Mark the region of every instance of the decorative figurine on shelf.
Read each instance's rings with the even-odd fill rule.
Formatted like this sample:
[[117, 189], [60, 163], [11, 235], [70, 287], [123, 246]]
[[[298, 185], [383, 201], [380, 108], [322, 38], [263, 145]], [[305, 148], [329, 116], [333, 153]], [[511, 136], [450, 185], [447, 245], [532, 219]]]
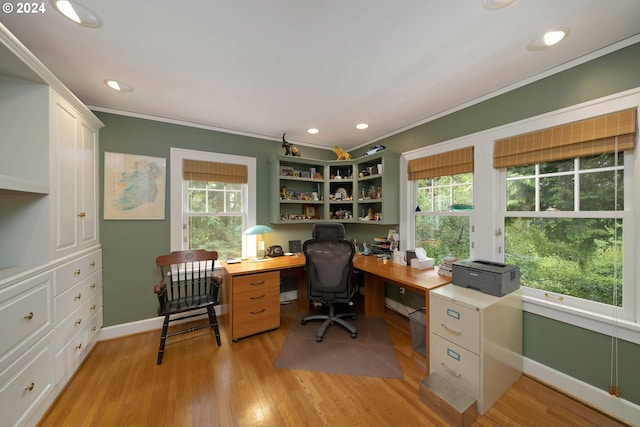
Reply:
[[349, 160], [351, 159], [351, 155], [347, 152], [341, 148], [335, 145], [334, 144], [333, 150], [334, 152], [337, 156], [337, 160]]
[[299, 149], [290, 143], [285, 140], [285, 134], [287, 133], [283, 133], [282, 140], [283, 142], [282, 147], [285, 148], [285, 155], [288, 156], [295, 156], [300, 157], [301, 155]]
[[280, 197], [283, 201], [284, 200], [286, 199], [287, 191], [286, 187], [284, 185], [281, 190]]
[[371, 254], [371, 252], [368, 244], [366, 242], [364, 243], [363, 244], [364, 252], [362, 253], [366, 256], [367, 256]]

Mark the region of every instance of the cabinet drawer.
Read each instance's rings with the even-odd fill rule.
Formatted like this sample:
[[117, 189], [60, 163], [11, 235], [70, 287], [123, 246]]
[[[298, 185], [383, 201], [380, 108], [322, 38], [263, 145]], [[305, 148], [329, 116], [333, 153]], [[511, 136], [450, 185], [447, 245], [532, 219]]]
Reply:
[[55, 296], [58, 296], [77, 283], [91, 274], [101, 269], [102, 255], [102, 251], [97, 251], [82, 257], [62, 266], [55, 270]]
[[54, 337], [54, 351], [57, 352], [75, 335], [83, 328], [102, 307], [102, 292], [100, 291], [86, 299], [86, 300], [78, 309], [68, 316], [62, 321], [56, 325]]
[[234, 309], [249, 304], [253, 304], [265, 298], [279, 295], [280, 281], [280, 277], [279, 272], [264, 273], [235, 277], [233, 283], [233, 303]]
[[279, 294], [267, 297], [259, 302], [233, 309], [233, 323], [232, 327], [233, 333], [233, 339], [244, 337], [265, 331], [278, 328], [280, 325], [280, 315]]
[[55, 323], [57, 324], [82, 305], [83, 305], [86, 300], [102, 289], [102, 277], [101, 270], [94, 273], [60, 295], [55, 298]]
[[6, 359], [11, 351], [29, 343], [33, 344], [35, 340], [44, 335], [51, 326], [50, 299], [50, 274], [45, 274], [27, 280], [4, 289], [0, 293], [0, 324], [2, 328], [2, 339], [0, 339], [0, 371], [4, 368]]
[[22, 357], [17, 363], [22, 365], [16, 373], [8, 378], [0, 377], [0, 410], [3, 425], [12, 426], [24, 421], [20, 419], [29, 415], [29, 408], [41, 401], [52, 388], [52, 376], [49, 372], [49, 364], [51, 360], [49, 346], [42, 348], [37, 348]]
[[480, 359], [478, 355], [474, 354], [467, 350], [444, 339], [435, 333], [431, 333], [430, 348], [431, 368], [431, 372], [436, 372], [450, 383], [470, 394], [477, 399], [479, 399]]
[[430, 299], [430, 325], [431, 331], [452, 342], [476, 354], [479, 354], [480, 348], [480, 312], [472, 307], [455, 302], [450, 300], [432, 296]]

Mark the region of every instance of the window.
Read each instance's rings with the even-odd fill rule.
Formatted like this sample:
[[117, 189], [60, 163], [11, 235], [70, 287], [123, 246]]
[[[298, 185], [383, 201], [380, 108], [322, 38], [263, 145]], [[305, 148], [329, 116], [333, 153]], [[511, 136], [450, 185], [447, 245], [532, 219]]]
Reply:
[[171, 155], [171, 250], [198, 249], [217, 250], [220, 259], [234, 258], [248, 255], [252, 243], [241, 233], [247, 228], [255, 223], [255, 184], [255, 158], [172, 148]]
[[468, 258], [470, 253], [471, 213], [473, 209], [473, 146], [428, 156], [408, 161], [408, 179], [412, 182], [413, 218], [413, 239], [414, 247], [423, 247], [429, 257], [434, 258], [436, 264], [440, 264], [445, 257], [453, 256], [462, 259]]
[[506, 209], [504, 221], [505, 246], [504, 253], [505, 263], [519, 265], [522, 285], [559, 295], [544, 294], [546, 298], [562, 299], [566, 296], [621, 307], [624, 290], [618, 288], [622, 282], [623, 265], [622, 250], [624, 246], [624, 155], [620, 152], [506, 168]]
[[500, 195], [504, 232], [504, 262], [520, 266], [522, 285], [530, 288], [532, 296], [595, 313], [631, 318], [634, 304], [633, 262], [628, 262], [625, 253], [633, 253], [633, 199], [631, 182], [635, 133], [635, 108], [611, 113], [499, 140], [495, 143], [494, 166], [501, 170], [502, 191]]
[[470, 242], [470, 213], [473, 202], [473, 174], [466, 173], [418, 180], [416, 186], [417, 207], [415, 211], [415, 247], [424, 247], [429, 257], [433, 258], [437, 264], [441, 263], [444, 257], [455, 256], [460, 259], [469, 258]]

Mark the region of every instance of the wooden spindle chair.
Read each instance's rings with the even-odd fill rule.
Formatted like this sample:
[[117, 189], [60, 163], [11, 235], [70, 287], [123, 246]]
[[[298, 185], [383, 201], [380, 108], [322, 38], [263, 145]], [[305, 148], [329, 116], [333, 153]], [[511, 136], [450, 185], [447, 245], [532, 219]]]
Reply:
[[[156, 263], [161, 271], [162, 279], [154, 288], [154, 292], [157, 296], [159, 301], [158, 316], [164, 316], [164, 320], [157, 360], [158, 365], [162, 363], [165, 344], [167, 337], [173, 336], [209, 327], [213, 328], [218, 346], [221, 345], [220, 334], [214, 307], [220, 303], [220, 287], [222, 283], [222, 277], [214, 275], [214, 264], [218, 257], [217, 251], [195, 250], [175, 251], [165, 255], [157, 256]], [[168, 323], [203, 315], [202, 309], [205, 309], [209, 320], [208, 324], [192, 327], [168, 334]], [[202, 312], [171, 318], [171, 316], [197, 310]]]

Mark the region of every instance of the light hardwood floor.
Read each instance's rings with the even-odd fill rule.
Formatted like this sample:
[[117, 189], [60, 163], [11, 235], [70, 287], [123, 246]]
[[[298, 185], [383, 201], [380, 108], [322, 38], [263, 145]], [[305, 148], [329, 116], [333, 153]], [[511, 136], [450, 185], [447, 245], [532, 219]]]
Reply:
[[[419, 400], [418, 383], [426, 375], [424, 358], [412, 350], [409, 321], [396, 313], [388, 312], [385, 316], [404, 376], [403, 380], [338, 375], [274, 368], [273, 363], [297, 314], [296, 304], [282, 306], [282, 324], [279, 329], [232, 343], [221, 329], [222, 346], [217, 348], [212, 330], [206, 329], [168, 339], [163, 365], [155, 365], [160, 331], [151, 332], [98, 343], [83, 365], [42, 420], [39, 426], [107, 426], [169, 426], [173, 427], [216, 426], [447, 426], [446, 422]], [[487, 413], [476, 420], [473, 427], [506, 426], [620, 426], [624, 425], [569, 398], [550, 389], [524, 375]], [[310, 334], [315, 333], [315, 326], [310, 323]]]

